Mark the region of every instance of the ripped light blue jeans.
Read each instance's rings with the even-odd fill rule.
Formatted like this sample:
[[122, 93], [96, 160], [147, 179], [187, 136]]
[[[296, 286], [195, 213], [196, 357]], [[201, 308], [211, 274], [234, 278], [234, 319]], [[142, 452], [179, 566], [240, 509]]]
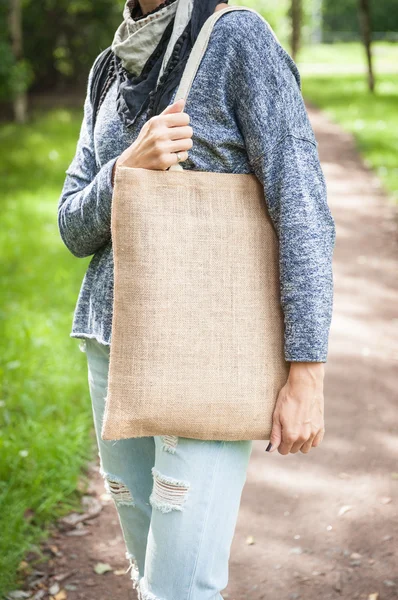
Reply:
[[109, 441], [102, 440], [100, 435], [106, 396], [110, 348], [91, 338], [81, 342], [81, 349], [86, 351], [88, 366], [88, 378], [102, 474], [106, 488], [114, 500], [127, 550], [126, 557], [130, 562], [132, 582], [140, 600], [222, 600], [221, 591], [227, 586], [230, 549], [235, 530], [241, 497], [252, 447], [252, 441], [206, 441], [168, 435]]

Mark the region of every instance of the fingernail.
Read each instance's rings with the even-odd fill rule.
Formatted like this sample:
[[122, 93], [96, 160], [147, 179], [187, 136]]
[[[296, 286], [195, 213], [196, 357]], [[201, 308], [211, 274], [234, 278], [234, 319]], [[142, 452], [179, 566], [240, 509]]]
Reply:
[[272, 443], [270, 441], [266, 449], [266, 451], [270, 451], [272, 447]]

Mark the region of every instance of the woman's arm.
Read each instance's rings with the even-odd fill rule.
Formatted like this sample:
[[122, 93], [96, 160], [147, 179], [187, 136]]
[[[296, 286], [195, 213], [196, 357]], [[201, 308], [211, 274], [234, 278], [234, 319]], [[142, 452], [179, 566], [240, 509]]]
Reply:
[[99, 169], [96, 162], [94, 148], [92, 118], [92, 105], [90, 99], [90, 89], [93, 71], [92, 66], [88, 78], [87, 92], [84, 104], [84, 113], [74, 158], [66, 171], [66, 176], [58, 205], [58, 224], [61, 237], [68, 249], [77, 257], [85, 257], [95, 253], [102, 246], [110, 240], [111, 204], [113, 191], [112, 178], [112, 168], [118, 156], [113, 157]]
[[84, 105], [84, 116], [74, 159], [67, 170], [67, 175], [58, 205], [58, 223], [61, 236], [65, 244], [76, 257], [84, 257], [93, 254], [111, 239], [111, 209], [113, 190], [113, 181], [117, 165], [130, 167], [165, 170], [177, 161], [176, 152], [180, 152], [182, 161], [188, 158], [188, 151], [192, 146], [193, 129], [189, 124], [189, 115], [183, 111], [185, 102], [180, 100], [166, 107], [161, 113], [146, 121], [134, 142], [119, 155], [111, 158], [99, 171], [96, 164], [93, 139], [92, 106], [90, 99], [90, 88], [92, 80], [93, 67], [89, 74], [86, 99]]
[[226, 51], [229, 55], [229, 89], [238, 121], [253, 170], [263, 185], [269, 213], [277, 232], [279, 243], [280, 286], [285, 325], [285, 359], [291, 363], [287, 382], [279, 392], [273, 415], [273, 423], [268, 450], [284, 454], [309, 451], [312, 446], [319, 446], [324, 434], [324, 398], [323, 394], [324, 364], [327, 359], [329, 329], [331, 323], [333, 299], [332, 258], [335, 240], [335, 224], [328, 206], [325, 182], [319, 160], [316, 142], [301, 95], [299, 74], [293, 61], [276, 40], [271, 30], [257, 14], [244, 11], [229, 15], [225, 27], [232, 30], [221, 32], [229, 41]]
[[278, 235], [280, 272], [281, 299], [285, 323], [285, 357], [287, 361], [314, 362], [326, 362], [333, 298], [332, 256], [335, 239], [335, 225], [327, 203], [326, 186], [319, 160], [316, 143], [301, 94], [299, 74], [293, 61], [276, 40], [272, 32], [257, 14], [247, 11], [226, 14], [221, 20], [226, 19], [223, 35], [227, 35], [226, 29], [231, 28], [228, 45], [230, 70], [228, 79], [236, 115], [254, 172], [263, 184], [267, 205]]

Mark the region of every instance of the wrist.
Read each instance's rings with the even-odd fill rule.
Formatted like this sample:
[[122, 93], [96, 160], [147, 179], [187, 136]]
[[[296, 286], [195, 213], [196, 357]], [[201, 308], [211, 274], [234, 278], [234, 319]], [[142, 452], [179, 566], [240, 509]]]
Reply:
[[289, 376], [289, 380], [300, 381], [318, 381], [323, 379], [325, 370], [323, 362], [315, 362], [295, 361], [290, 363]]

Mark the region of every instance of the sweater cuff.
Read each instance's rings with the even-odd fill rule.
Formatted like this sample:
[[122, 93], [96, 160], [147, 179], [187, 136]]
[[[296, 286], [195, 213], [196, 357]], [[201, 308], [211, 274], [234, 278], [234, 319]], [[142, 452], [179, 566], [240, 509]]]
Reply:
[[100, 189], [104, 190], [104, 194], [109, 194], [107, 195], [112, 196], [114, 188], [112, 181], [112, 175], [113, 167], [115, 163], [119, 157], [116, 156], [103, 165], [98, 173]]
[[285, 333], [284, 350], [285, 360], [291, 362], [327, 362], [328, 350], [329, 323], [305, 323], [301, 322], [285, 326]]

